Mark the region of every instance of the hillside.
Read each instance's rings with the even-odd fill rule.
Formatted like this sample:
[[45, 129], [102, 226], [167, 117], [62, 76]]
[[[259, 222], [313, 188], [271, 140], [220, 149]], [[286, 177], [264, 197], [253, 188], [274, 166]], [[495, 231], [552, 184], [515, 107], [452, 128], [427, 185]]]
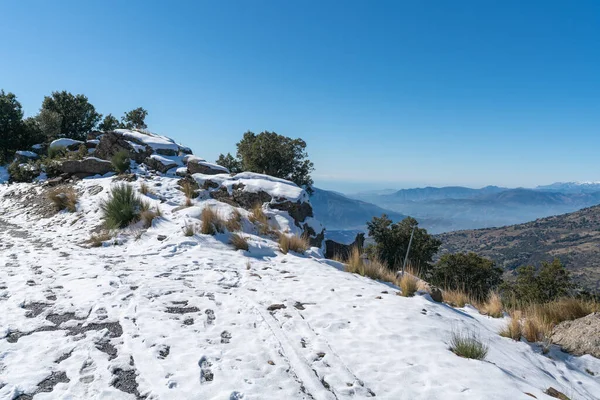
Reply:
[[560, 258], [581, 285], [591, 290], [600, 290], [600, 206], [594, 206], [571, 213], [539, 219], [529, 223], [496, 228], [450, 232], [437, 236], [443, 241], [442, 252], [457, 252], [472, 251], [495, 260], [500, 266], [510, 270], [522, 265], [537, 264], [544, 260], [551, 260], [555, 257]]
[[341, 229], [345, 230], [364, 229], [367, 221], [369, 221], [375, 216], [380, 216], [386, 213], [392, 220], [397, 221], [404, 219], [406, 216], [400, 213], [384, 209], [373, 204], [364, 201], [352, 199], [335, 192], [316, 188], [314, 188], [314, 192], [311, 197], [311, 201], [316, 217], [329, 229], [336, 230]]

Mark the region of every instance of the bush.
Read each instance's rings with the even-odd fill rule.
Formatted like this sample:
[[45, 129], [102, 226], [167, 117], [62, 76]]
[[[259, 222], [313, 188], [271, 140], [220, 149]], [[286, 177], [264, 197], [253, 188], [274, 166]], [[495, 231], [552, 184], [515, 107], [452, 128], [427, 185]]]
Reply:
[[233, 233], [230, 237], [229, 243], [237, 250], [243, 250], [248, 251], [249, 247], [247, 239], [243, 236], [239, 234]]
[[26, 149], [41, 140], [39, 130], [33, 120], [30, 118], [23, 120], [23, 115], [22, 106], [13, 93], [5, 93], [4, 90], [0, 90], [0, 166], [6, 162], [10, 161], [15, 151]]
[[342, 260], [338, 257], [338, 261], [345, 263], [345, 272], [355, 273], [375, 280], [379, 280], [387, 282], [396, 283], [396, 277], [395, 273], [389, 270], [384, 263], [374, 256], [366, 262], [364, 262], [358, 247], [354, 246], [349, 253], [346, 260]]
[[499, 294], [495, 291], [491, 291], [488, 295], [487, 300], [482, 304], [481, 304], [479, 308], [480, 312], [494, 318], [499, 318], [503, 316], [503, 305], [502, 300]]
[[115, 170], [118, 174], [122, 174], [128, 171], [130, 167], [130, 160], [128, 151], [122, 150], [112, 155], [111, 162]]
[[101, 131], [112, 131], [119, 128], [120, 124], [118, 120], [111, 114], [107, 114], [104, 118], [100, 124], [99, 123], [98, 129]]
[[35, 178], [39, 176], [39, 171], [34, 163], [30, 162], [24, 164], [20, 164], [15, 161], [9, 165], [7, 170], [10, 175], [10, 182], [23, 182], [27, 183], [32, 182]]
[[242, 140], [237, 143], [237, 161], [230, 155], [220, 155], [217, 163], [227, 167], [232, 172], [243, 170], [265, 174], [292, 181], [299, 186], [304, 187], [311, 193], [313, 181], [310, 174], [314, 169], [313, 164], [309, 159], [306, 150], [306, 143], [301, 139], [292, 139], [273, 132], [265, 131], [259, 134], [248, 131], [243, 136]]
[[401, 295], [405, 297], [413, 297], [416, 292], [418, 288], [418, 280], [412, 275], [408, 273], [404, 273], [400, 279], [398, 285], [401, 290]]
[[536, 272], [535, 266], [525, 266], [516, 269], [517, 277], [515, 282], [503, 285], [503, 289], [507, 297], [512, 296], [516, 301], [532, 303], [545, 303], [569, 295], [575, 287], [571, 280], [570, 274], [557, 258], [550, 263], [546, 262], [542, 262], [540, 269]]
[[142, 202], [136, 195], [131, 185], [125, 184], [119, 184], [112, 187], [108, 199], [101, 202], [100, 206], [103, 213], [105, 224], [108, 229], [113, 229], [122, 228], [136, 222], [140, 219], [140, 214], [142, 211]]
[[189, 237], [194, 236], [195, 232], [195, 228], [194, 225], [187, 223], [186, 224], [183, 229], [184, 235], [184, 236]]
[[62, 168], [62, 163], [58, 161], [52, 160], [49, 158], [44, 158], [42, 162], [40, 162], [41, 167], [44, 172], [45, 172], [47, 177], [50, 178], [58, 177], [59, 176], [63, 173]]
[[47, 194], [48, 199], [52, 202], [57, 210], [58, 211], [66, 210], [70, 212], [76, 212], [76, 205], [79, 197], [76, 191], [71, 187], [60, 186], [49, 190]]
[[263, 209], [261, 204], [257, 202], [251, 210], [251, 213], [249, 217], [250, 222], [254, 223], [257, 227], [258, 233], [262, 235], [270, 235], [273, 231], [270, 226], [268, 218]]
[[201, 233], [204, 234], [214, 235], [217, 233], [222, 233], [223, 231], [224, 222], [220, 216], [210, 207], [205, 207], [202, 211], [200, 219], [202, 220]]
[[404, 260], [412, 232], [414, 227], [414, 233], [408, 260], [414, 269], [420, 271], [426, 275], [429, 269], [429, 265], [440, 247], [441, 242], [428, 234], [426, 230], [418, 227], [418, 223], [414, 218], [408, 217], [397, 223], [393, 223], [385, 214], [380, 217], [374, 217], [367, 225], [369, 236], [376, 242], [371, 252], [387, 264], [388, 268], [395, 270], [399, 269]]
[[141, 107], [137, 108], [125, 113], [121, 119], [122, 121], [121, 126], [128, 129], [138, 129], [142, 130], [148, 128], [145, 122], [145, 118], [148, 116], [148, 111]]
[[60, 92], [54, 92], [49, 96], [45, 97], [42, 104], [41, 111], [49, 111], [60, 115], [60, 133], [69, 138], [80, 140], [85, 140], [85, 135], [92, 130], [101, 119], [101, 115], [97, 113], [94, 106], [90, 104], [86, 96], [81, 94], [75, 95], [65, 91]]
[[242, 226], [242, 216], [240, 212], [236, 209], [232, 213], [228, 219], [226, 220], [225, 225], [227, 229], [229, 232], [233, 232], [241, 230]]
[[476, 333], [468, 331], [464, 332], [453, 331], [450, 342], [450, 350], [461, 357], [479, 360], [484, 360], [488, 352], [488, 346], [482, 343], [480, 339]]
[[289, 236], [283, 233], [279, 237], [279, 246], [282, 253], [287, 254], [290, 250], [299, 253], [304, 253], [309, 247], [308, 239], [306, 237], [302, 236], [293, 235]]
[[481, 257], [474, 253], [468, 253], [444, 254], [432, 269], [431, 282], [436, 285], [449, 289], [460, 289], [465, 291], [471, 296], [481, 301], [484, 301], [490, 290], [498, 286], [502, 281], [502, 269], [495, 266], [494, 262], [488, 259]]
[[55, 146], [53, 147], [49, 147], [47, 153], [47, 157], [50, 159], [54, 160], [60, 158], [64, 158], [68, 152], [66, 147], [62, 146]]

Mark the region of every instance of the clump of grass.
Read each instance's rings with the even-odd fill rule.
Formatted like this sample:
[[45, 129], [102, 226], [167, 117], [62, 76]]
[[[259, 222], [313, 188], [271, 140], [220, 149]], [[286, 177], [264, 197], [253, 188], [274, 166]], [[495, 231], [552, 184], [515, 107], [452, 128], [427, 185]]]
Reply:
[[487, 299], [485, 303], [481, 304], [479, 308], [480, 312], [494, 318], [499, 318], [503, 316], [503, 305], [502, 300], [500, 296], [497, 292], [493, 291], [489, 293], [489, 294]]
[[242, 216], [240, 212], [236, 209], [235, 209], [230, 216], [225, 222], [225, 226], [226, 228], [229, 232], [233, 232], [241, 230], [242, 226]]
[[303, 236], [292, 235], [288, 236], [287, 234], [282, 233], [279, 237], [279, 246], [282, 253], [287, 254], [290, 250], [298, 253], [304, 253], [309, 247], [308, 239]]
[[129, 152], [125, 150], [121, 150], [113, 155], [111, 158], [111, 162], [115, 170], [118, 174], [122, 174], [128, 171], [130, 167], [130, 163]]
[[514, 309], [510, 314], [511, 319], [503, 329], [499, 333], [501, 336], [513, 339], [513, 340], [518, 341], [520, 340], [523, 334], [522, 332], [521, 319], [521, 312]]
[[546, 321], [539, 315], [532, 314], [534, 315], [526, 315], [523, 321], [522, 326], [522, 331], [523, 335], [527, 341], [531, 342], [535, 342], [542, 341], [546, 337], [550, 335], [552, 328], [551, 324]]
[[140, 193], [144, 195], [153, 194], [153, 192], [152, 190], [146, 182], [141, 182], [140, 187]]
[[412, 275], [408, 273], [404, 273], [399, 280], [398, 285], [401, 290], [401, 295], [405, 297], [413, 297], [416, 292], [418, 288], [418, 280]]
[[461, 290], [457, 289], [449, 289], [447, 290], [443, 290], [443, 301], [454, 307], [462, 308], [467, 304], [473, 304], [474, 302], [467, 293]]
[[146, 207], [143, 203], [137, 196], [133, 190], [132, 186], [127, 184], [119, 184], [112, 187], [108, 199], [100, 203], [105, 225], [109, 229], [114, 229], [123, 228], [139, 220], [142, 207]]
[[229, 243], [237, 250], [243, 250], [248, 251], [249, 247], [247, 239], [243, 236], [239, 234], [235, 233], [233, 233], [229, 239]]
[[362, 259], [360, 250], [356, 247], [353, 247], [349, 254], [347, 260], [343, 261], [346, 265], [345, 269], [347, 272], [354, 273], [364, 276], [365, 272], [364, 263]]
[[192, 199], [198, 197], [198, 193], [197, 192], [198, 188], [199, 188], [197, 183], [186, 179], [181, 182], [180, 186], [181, 190], [188, 199]]
[[102, 231], [102, 232], [94, 234], [92, 234], [88, 242], [89, 242], [91, 247], [101, 247], [105, 241], [107, 241], [111, 239], [112, 238], [112, 234], [108, 231]]
[[[396, 283], [396, 277], [394, 272], [388, 269], [382, 261], [376, 257], [366, 261], [363, 261], [360, 250], [356, 247], [353, 247], [349, 254], [347, 259], [342, 261], [346, 264], [345, 269], [347, 272], [354, 273], [371, 278], [372, 279], [388, 282]], [[339, 256], [337, 260], [341, 260]]]
[[65, 210], [72, 212], [76, 212], [76, 206], [79, 197], [78, 194], [73, 187], [60, 186], [52, 189], [48, 191], [47, 196], [48, 198], [53, 204], [58, 211]]
[[263, 235], [267, 235], [272, 233], [272, 229], [269, 225], [269, 221], [267, 215], [265, 214], [261, 204], [259, 202], [253, 206], [250, 213], [249, 220], [256, 225], [258, 230], [259, 234]]
[[214, 235], [217, 233], [223, 233], [224, 221], [213, 209], [209, 207], [205, 207], [202, 211], [200, 218], [202, 222], [201, 233], [204, 234]]
[[143, 224], [144, 228], [148, 228], [152, 226], [154, 219], [162, 216], [162, 213], [158, 207], [156, 207], [153, 209], [150, 208], [150, 204], [146, 202], [141, 202], [140, 213], [139, 217]]
[[461, 357], [478, 360], [483, 360], [487, 355], [489, 349], [487, 345], [483, 343], [475, 332], [467, 331], [453, 331], [450, 342], [450, 350]]
[[183, 228], [183, 230], [184, 236], [189, 237], [193, 236], [195, 233], [195, 229], [194, 225], [187, 223], [186, 224]]

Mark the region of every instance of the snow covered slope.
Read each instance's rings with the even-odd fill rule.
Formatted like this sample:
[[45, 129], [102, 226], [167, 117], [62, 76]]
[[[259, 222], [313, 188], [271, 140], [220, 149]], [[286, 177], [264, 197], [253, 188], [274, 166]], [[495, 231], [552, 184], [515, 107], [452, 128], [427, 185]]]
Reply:
[[[164, 212], [149, 230], [127, 229], [103, 247], [89, 248], [81, 244], [100, 223], [99, 202], [106, 197], [113, 178], [85, 179], [75, 185], [82, 194], [76, 213], [60, 213], [44, 220], [30, 208], [42, 198], [40, 185], [18, 184], [0, 188], [0, 399], [15, 399], [24, 394], [39, 399], [313, 399], [358, 399], [376, 396], [380, 399], [532, 399], [551, 399], [542, 392], [552, 386], [574, 399], [600, 399], [600, 361], [589, 356], [572, 357], [554, 348], [545, 356], [539, 347], [501, 337], [497, 333], [507, 320], [484, 317], [472, 308], [456, 309], [432, 301], [427, 294], [406, 298], [396, 295], [398, 288], [345, 272], [340, 264], [322, 258], [315, 247], [304, 255], [281, 253], [274, 241], [255, 235], [249, 225], [244, 227], [251, 247], [248, 252], [232, 250], [227, 234], [184, 236], [183, 227], [193, 221], [203, 207], [212, 206], [227, 215], [234, 207], [214, 200], [195, 201], [194, 207], [180, 208], [185, 200], [176, 183], [177, 178], [149, 175], [131, 184], [137, 188], [145, 181], [154, 192], [146, 198]], [[491, 348], [485, 362], [460, 358], [447, 349], [452, 330], [476, 331]]]

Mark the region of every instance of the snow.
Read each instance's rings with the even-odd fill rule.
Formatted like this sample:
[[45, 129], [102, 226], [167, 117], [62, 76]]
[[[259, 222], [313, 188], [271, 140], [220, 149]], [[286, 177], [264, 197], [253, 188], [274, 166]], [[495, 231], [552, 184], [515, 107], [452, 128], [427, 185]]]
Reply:
[[49, 148], [55, 148], [66, 147], [77, 144], [83, 144], [83, 142], [81, 141], [76, 140], [68, 138], [61, 138], [55, 140], [50, 143]]
[[137, 152], [144, 152], [146, 149], [146, 147], [142, 145], [140, 145], [131, 141], [125, 141]]
[[6, 167], [0, 166], [0, 184], [8, 181], [10, 177]]
[[190, 154], [183, 156], [183, 162], [187, 164], [187, 163], [191, 161], [200, 162], [205, 162], [206, 160], [200, 157]]
[[120, 134], [127, 139], [134, 141], [143, 143], [149, 146], [154, 150], [161, 149], [174, 150], [172, 151], [179, 152], [179, 145], [175, 143], [172, 139], [164, 136], [154, 134], [149, 132], [143, 133], [136, 131], [125, 129], [117, 129], [114, 131]]
[[172, 160], [173, 157], [168, 157], [155, 154], [153, 154], [149, 157], [159, 162], [164, 165], [169, 165], [174, 163], [179, 165], [181, 164], [176, 161]]
[[264, 191], [273, 197], [275, 203], [279, 199], [288, 200], [292, 202], [302, 201], [300, 202], [308, 201], [309, 197], [306, 191], [299, 187], [293, 182], [267, 175], [249, 172], [244, 172], [234, 175], [233, 177], [226, 174], [211, 175], [197, 174], [193, 175], [194, 179], [201, 185], [207, 180], [211, 180], [227, 188], [228, 192], [231, 193], [234, 185], [241, 183], [246, 187], [242, 190], [255, 193], [260, 191]]
[[[64, 372], [69, 381], [56, 384], [51, 392], [37, 393], [34, 399], [136, 399], [135, 395], [118, 390], [113, 383], [120, 370], [129, 371], [140, 395], [155, 399], [316, 399], [361, 399], [373, 396], [394, 400], [443, 399], [528, 399], [527, 392], [539, 399], [549, 398], [542, 392], [552, 386], [575, 400], [600, 399], [600, 361], [590, 356], [574, 357], [554, 347], [544, 356], [539, 345], [517, 342], [497, 335], [509, 318], [495, 319], [483, 316], [470, 306], [460, 309], [433, 302], [427, 294], [408, 298], [395, 295], [399, 288], [343, 271], [341, 264], [323, 258], [313, 249], [304, 255], [282, 254], [273, 240], [258, 236], [241, 209], [250, 251], [235, 251], [228, 243], [229, 234], [183, 236], [183, 226], [197, 223], [203, 207], [211, 207], [226, 219], [235, 208], [215, 200], [194, 199], [193, 207], [182, 208], [186, 196], [177, 188], [177, 178], [147, 175], [132, 183], [137, 190], [144, 181], [154, 193], [144, 198], [164, 213], [147, 231], [136, 227], [122, 230], [116, 238], [95, 249], [81, 246], [100, 221], [99, 205], [115, 182], [110, 178], [85, 179], [75, 185], [81, 195], [77, 213], [60, 213], [45, 219], [37, 217], [26, 202], [19, 203], [20, 191], [34, 190], [41, 195], [41, 187], [26, 184], [0, 185], [0, 308], [0, 399], [10, 399], [33, 392], [52, 373]], [[490, 347], [485, 362], [460, 358], [447, 349], [452, 330], [472, 330]], [[224, 183], [237, 182], [292, 198], [302, 198], [302, 190], [292, 183], [257, 174], [242, 174], [232, 178], [225, 175], [209, 176]], [[266, 310], [272, 304], [283, 304], [286, 309]], [[56, 315], [64, 315], [65, 322], [55, 326]], [[92, 196], [91, 187], [102, 187], [101, 193]], [[30, 333], [15, 340], [15, 332]]]
[[29, 158], [37, 158], [38, 156], [39, 155], [31, 151], [16, 151], [15, 154], [18, 155]]
[[31, 148], [35, 150], [39, 150], [43, 149], [43, 145], [41, 144], [36, 144], [31, 147]]

